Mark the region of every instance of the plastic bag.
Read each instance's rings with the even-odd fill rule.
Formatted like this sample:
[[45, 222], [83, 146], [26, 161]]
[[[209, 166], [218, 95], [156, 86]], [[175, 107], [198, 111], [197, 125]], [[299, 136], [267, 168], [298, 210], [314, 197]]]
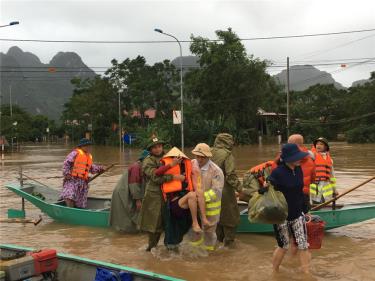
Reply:
[[283, 223], [286, 219], [288, 215], [288, 206], [286, 200], [284, 196], [280, 191], [276, 191], [272, 185], [268, 186], [268, 191], [263, 194], [256, 193], [249, 202], [249, 207], [248, 218], [250, 222], [255, 223], [275, 224], [279, 224]]

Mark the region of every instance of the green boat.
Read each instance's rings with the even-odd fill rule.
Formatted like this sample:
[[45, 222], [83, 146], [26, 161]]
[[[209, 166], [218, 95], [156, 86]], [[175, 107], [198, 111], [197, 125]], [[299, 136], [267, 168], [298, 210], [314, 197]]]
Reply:
[[[86, 281], [94, 281], [97, 269], [100, 268], [108, 270], [114, 273], [126, 272], [132, 279], [130, 280], [144, 281], [159, 280], [180, 281], [184, 280], [167, 276], [120, 265], [101, 261], [94, 260], [72, 255], [60, 253], [57, 253], [58, 264], [56, 272], [59, 281], [71, 281], [75, 280]], [[5, 244], [0, 244], [1, 257], [5, 256], [8, 257], [12, 255], [16, 257], [34, 250], [35, 249], [15, 245]], [[27, 275], [28, 271], [33, 271], [21, 263], [18, 269], [18, 273]], [[40, 279], [40, 276], [37, 280], [53, 280], [51, 279]], [[35, 279], [26, 279], [30, 281]], [[15, 259], [11, 262], [15, 261]]]
[[[43, 212], [55, 220], [63, 223], [99, 227], [108, 227], [109, 217], [109, 213], [111, 202], [111, 198], [106, 198], [88, 197], [88, 204], [87, 209], [83, 209], [66, 207], [64, 201], [59, 201], [59, 191], [45, 186], [28, 183], [21, 184], [6, 184], [5, 187], [12, 191], [24, 199], [30, 202], [37, 207]], [[375, 202], [370, 202], [366, 203], [337, 205], [335, 211], [330, 207], [324, 208], [318, 211], [312, 212], [312, 214], [319, 215], [326, 223], [327, 230], [361, 222], [375, 218]], [[240, 204], [241, 217], [241, 221], [237, 231], [244, 233], [268, 233], [273, 232], [272, 225], [266, 224], [257, 224], [248, 222], [247, 205]]]

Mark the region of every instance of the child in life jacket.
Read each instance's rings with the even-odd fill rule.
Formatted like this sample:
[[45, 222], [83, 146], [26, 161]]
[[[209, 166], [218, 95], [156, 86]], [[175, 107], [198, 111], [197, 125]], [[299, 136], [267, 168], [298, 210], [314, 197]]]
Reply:
[[315, 159], [314, 161], [316, 169], [315, 172], [315, 182], [310, 185], [310, 199], [313, 204], [320, 204], [329, 200], [336, 196], [337, 196], [336, 185], [336, 179], [334, 175], [333, 162], [329, 152], [330, 148], [327, 139], [320, 137], [313, 142], [313, 147], [311, 151], [314, 153]]
[[159, 176], [165, 174], [180, 175], [184, 177], [182, 181], [174, 180], [162, 184], [162, 190], [164, 199], [170, 207], [173, 216], [179, 219], [186, 219], [190, 212], [192, 224], [191, 226], [194, 232], [203, 232], [198, 222], [198, 206], [199, 208], [202, 225], [210, 225], [210, 223], [206, 216], [204, 195], [202, 190], [194, 184], [192, 178], [193, 168], [190, 159], [181, 151], [178, 148], [174, 147], [162, 158], [161, 162], [163, 165], [157, 169], [155, 173]]

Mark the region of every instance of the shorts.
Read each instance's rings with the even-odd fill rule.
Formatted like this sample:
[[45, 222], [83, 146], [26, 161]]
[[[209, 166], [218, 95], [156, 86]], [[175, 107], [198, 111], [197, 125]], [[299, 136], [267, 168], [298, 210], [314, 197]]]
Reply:
[[289, 248], [290, 241], [290, 237], [293, 237], [297, 245], [298, 249], [303, 250], [307, 250], [309, 245], [307, 241], [306, 223], [305, 218], [303, 215], [295, 219], [290, 221], [286, 221], [282, 224], [277, 224], [273, 225], [274, 230], [277, 243], [280, 248], [287, 249]]

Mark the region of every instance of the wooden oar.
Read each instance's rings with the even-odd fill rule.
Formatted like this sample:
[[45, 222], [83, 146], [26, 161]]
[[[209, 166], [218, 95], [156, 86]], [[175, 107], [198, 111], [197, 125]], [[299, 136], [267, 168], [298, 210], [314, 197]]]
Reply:
[[42, 216], [40, 215], [39, 214], [39, 219], [35, 219], [17, 218], [0, 218], [0, 222], [11, 223], [33, 223], [34, 225], [35, 226], [39, 224], [42, 220]]
[[46, 187], [50, 187], [51, 186], [47, 186], [46, 184], [44, 184], [41, 182], [31, 177], [30, 177], [27, 175], [23, 173], [22, 172], [22, 176], [24, 176], [28, 179], [33, 181], [41, 185]]
[[114, 166], [117, 164], [115, 163], [114, 163], [110, 165], [105, 169], [101, 172], [95, 175], [88, 180], [88, 182], [94, 181], [93, 180], [101, 175], [106, 172]]
[[[109, 164], [111, 165], [105, 170], [106, 172], [109, 168], [116, 167], [128, 167], [128, 165], [116, 164], [117, 163], [113, 164]], [[55, 179], [64, 178], [64, 176], [52, 176], [48, 177], [45, 177], [45, 179]], [[94, 177], [91, 178], [94, 179]], [[104, 172], [100, 173], [101, 174]]]
[[336, 197], [321, 204], [312, 208], [311, 211], [313, 211], [318, 210], [327, 205], [333, 202], [334, 202], [345, 195], [366, 184], [367, 183], [375, 179], [375, 176], [372, 177], [358, 185], [354, 187], [349, 189], [346, 191], [340, 194]]

